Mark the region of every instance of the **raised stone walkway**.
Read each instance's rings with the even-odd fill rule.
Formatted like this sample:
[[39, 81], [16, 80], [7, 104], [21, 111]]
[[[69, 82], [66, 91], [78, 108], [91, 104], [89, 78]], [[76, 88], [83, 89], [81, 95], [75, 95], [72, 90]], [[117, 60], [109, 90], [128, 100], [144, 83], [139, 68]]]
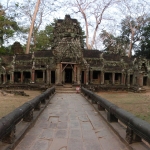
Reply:
[[125, 144], [123, 144], [117, 136], [110, 129], [107, 124], [93, 107], [82, 95], [74, 93], [70, 94], [61, 93], [57, 93], [52, 99], [47, 107], [44, 111], [40, 116], [35, 124], [29, 131], [15, 149], [16, 150], [128, 150]]

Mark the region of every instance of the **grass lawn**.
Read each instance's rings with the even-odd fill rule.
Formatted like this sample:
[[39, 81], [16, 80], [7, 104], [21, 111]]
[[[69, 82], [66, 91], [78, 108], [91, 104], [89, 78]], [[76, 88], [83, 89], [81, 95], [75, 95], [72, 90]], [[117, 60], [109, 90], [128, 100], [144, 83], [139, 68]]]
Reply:
[[25, 93], [29, 95], [30, 96], [23, 96], [11, 94], [6, 94], [4, 97], [4, 95], [0, 93], [0, 118], [6, 115], [12, 111], [16, 108], [20, 106], [26, 102], [32, 99], [41, 93], [40, 91], [32, 91], [24, 90]]
[[118, 107], [123, 108], [123, 109], [128, 111], [129, 112], [130, 112], [136, 116], [144, 120], [145, 120], [150, 123], [150, 92], [144, 93], [140, 93], [126, 92], [122, 93], [124, 92], [119, 92], [115, 91], [117, 92], [98, 92], [97, 94], [113, 103], [117, 105]]

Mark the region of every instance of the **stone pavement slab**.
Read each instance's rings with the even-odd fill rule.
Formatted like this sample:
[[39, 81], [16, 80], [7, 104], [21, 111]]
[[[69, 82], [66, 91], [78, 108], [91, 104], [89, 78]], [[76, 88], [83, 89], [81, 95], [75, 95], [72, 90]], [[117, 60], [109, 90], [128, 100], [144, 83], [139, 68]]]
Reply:
[[40, 116], [35, 124], [28, 132], [20, 142], [14, 150], [115, 150], [126, 150], [128, 149], [125, 144], [121, 142], [119, 138], [110, 129], [107, 124], [96, 111], [93, 107], [82, 95], [74, 93], [57, 93], [51, 100], [48, 106]]

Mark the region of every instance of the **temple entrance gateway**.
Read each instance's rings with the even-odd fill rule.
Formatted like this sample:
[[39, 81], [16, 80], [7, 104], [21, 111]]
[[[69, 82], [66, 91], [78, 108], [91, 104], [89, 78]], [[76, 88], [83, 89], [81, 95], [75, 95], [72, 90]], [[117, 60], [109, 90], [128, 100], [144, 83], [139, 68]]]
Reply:
[[62, 83], [73, 83], [74, 79], [73, 81], [74, 71], [74, 64], [76, 63], [67, 62], [63, 62], [61, 63], [62, 65]]
[[80, 84], [80, 79], [81, 81], [80, 77], [81, 79], [80, 65], [74, 62], [61, 62], [61, 63], [56, 66], [58, 66], [56, 77], [56, 84], [64, 84], [66, 83], [69, 84], [67, 83], [72, 84]]
[[65, 83], [72, 83], [72, 69], [70, 68], [66, 68], [65, 71]]

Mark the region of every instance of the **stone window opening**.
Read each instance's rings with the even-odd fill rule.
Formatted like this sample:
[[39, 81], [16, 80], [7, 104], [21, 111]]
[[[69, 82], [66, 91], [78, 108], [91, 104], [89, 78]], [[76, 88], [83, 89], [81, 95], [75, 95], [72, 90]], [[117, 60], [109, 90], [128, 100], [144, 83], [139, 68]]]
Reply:
[[105, 84], [112, 84], [112, 73], [105, 73], [104, 78]]
[[21, 72], [14, 72], [14, 82], [21, 82]]
[[130, 85], [133, 85], [133, 75], [130, 75]]
[[10, 82], [10, 74], [7, 74], [7, 81]]
[[144, 76], [143, 79], [143, 86], [147, 86], [147, 76]]
[[121, 73], [115, 73], [115, 84], [121, 84]]
[[93, 79], [98, 79], [99, 73], [98, 71], [93, 71]]

